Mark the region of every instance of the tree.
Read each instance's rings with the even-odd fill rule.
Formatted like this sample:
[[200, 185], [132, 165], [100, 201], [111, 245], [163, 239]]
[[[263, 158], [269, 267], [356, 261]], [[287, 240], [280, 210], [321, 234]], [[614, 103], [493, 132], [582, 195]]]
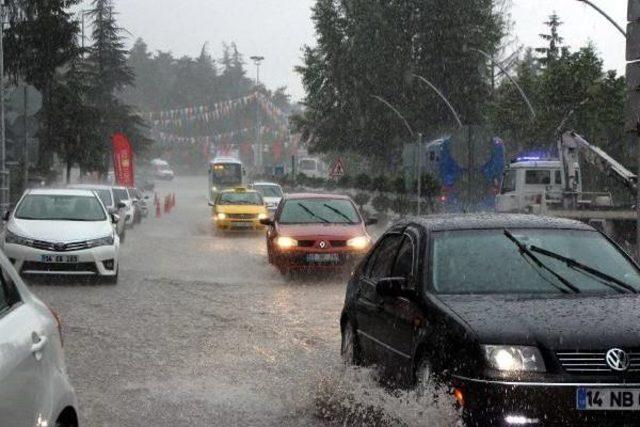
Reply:
[[294, 118], [294, 125], [310, 142], [312, 149], [318, 151], [352, 151], [368, 156], [385, 168], [392, 169], [399, 165], [402, 146], [412, 138], [397, 114], [372, 96], [380, 96], [398, 108], [415, 129], [427, 132], [452, 125], [451, 113], [434, 92], [412, 76], [418, 74], [430, 80], [447, 95], [460, 111], [466, 124], [480, 124], [485, 118], [491, 87], [486, 59], [470, 48], [477, 48], [490, 52], [496, 51], [504, 31], [504, 19], [495, 10], [493, 0], [444, 0], [392, 2], [381, 0], [358, 2], [343, 0], [316, 0], [312, 15], [317, 34], [316, 47], [305, 47], [303, 65], [296, 69], [301, 74], [306, 93], [304, 113]]
[[543, 66], [547, 66], [559, 58], [562, 44], [564, 40], [559, 34], [559, 28], [563, 23], [555, 12], [549, 16], [549, 20], [544, 23], [549, 29], [549, 34], [538, 34], [542, 39], [548, 42], [548, 46], [537, 48], [535, 50], [542, 55], [539, 60]]
[[131, 126], [131, 116], [126, 105], [121, 102], [117, 96], [127, 87], [133, 84], [135, 79], [133, 70], [127, 62], [127, 53], [121, 33], [123, 29], [118, 26], [112, 0], [93, 0], [90, 16], [93, 20], [93, 44], [89, 49], [89, 54], [87, 61], [90, 79], [89, 93], [94, 106], [99, 112], [100, 117], [99, 142], [96, 147], [95, 155], [103, 157], [103, 165], [100, 169], [104, 175], [110, 169], [110, 140], [113, 134]]
[[15, 0], [8, 5], [9, 28], [5, 35], [5, 65], [8, 73], [16, 80], [22, 80], [34, 86], [43, 94], [43, 106], [39, 116], [40, 128], [38, 135], [40, 143], [38, 160], [40, 169], [47, 173], [51, 166], [52, 154], [59, 148], [54, 143], [56, 123], [52, 116], [55, 111], [54, 86], [56, 79], [56, 72], [78, 57], [80, 48], [77, 44], [79, 27], [68, 11], [71, 6], [78, 4], [80, 0]]

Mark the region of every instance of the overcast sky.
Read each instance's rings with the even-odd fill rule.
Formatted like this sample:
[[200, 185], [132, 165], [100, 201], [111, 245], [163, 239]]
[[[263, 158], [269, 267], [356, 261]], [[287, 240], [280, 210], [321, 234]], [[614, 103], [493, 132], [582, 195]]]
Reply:
[[[247, 58], [252, 55], [261, 55], [266, 57], [261, 73], [262, 80], [271, 88], [286, 85], [296, 101], [305, 96], [299, 78], [292, 68], [301, 62], [301, 49], [304, 44], [314, 44], [314, 31], [310, 16], [314, 0], [116, 0], [120, 24], [132, 34], [130, 44], [136, 37], [142, 37], [152, 50], [172, 51], [176, 56], [198, 54], [204, 42], [209, 42], [211, 52], [216, 57], [220, 56], [222, 43], [235, 41], [239, 49]], [[569, 47], [576, 48], [592, 41], [604, 58], [606, 68], [614, 68], [624, 73], [624, 38], [615, 28], [589, 7], [575, 0], [512, 0], [511, 17], [514, 22], [513, 33], [519, 44], [530, 46], [540, 46], [539, 33], [545, 31], [543, 23], [555, 9], [565, 24], [560, 31]], [[592, 0], [625, 28], [627, 0]], [[255, 68], [251, 66], [249, 76], [255, 78]], [[85, 9], [91, 1], [85, 0]]]

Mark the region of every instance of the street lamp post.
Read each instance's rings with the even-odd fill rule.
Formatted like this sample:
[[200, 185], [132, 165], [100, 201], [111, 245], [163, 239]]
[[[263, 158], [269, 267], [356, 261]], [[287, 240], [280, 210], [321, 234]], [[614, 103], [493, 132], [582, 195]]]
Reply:
[[260, 67], [262, 62], [265, 58], [262, 56], [251, 56], [250, 58], [256, 66], [256, 152], [257, 156], [256, 157], [255, 162], [259, 172], [262, 172], [263, 162], [263, 157], [261, 137], [261, 123], [260, 106], [259, 95], [260, 73]]
[[[420, 216], [421, 214], [422, 178], [422, 144], [423, 138], [422, 133], [417, 133], [417, 154], [416, 158], [417, 180], [417, 215]], [[401, 114], [399, 110], [393, 106], [390, 102], [379, 96], [375, 95], [370, 95], [375, 99], [382, 103], [396, 114], [403, 122], [406, 128], [412, 137], [415, 137], [415, 133], [405, 117]]]
[[9, 201], [9, 186], [8, 173], [6, 169], [6, 145], [5, 114], [5, 102], [4, 79], [5, 75], [4, 70], [4, 28], [5, 4], [4, 0], [0, 0], [0, 143], [1, 147], [0, 152], [1, 181], [0, 196], [0, 202], [3, 212], [8, 209]]

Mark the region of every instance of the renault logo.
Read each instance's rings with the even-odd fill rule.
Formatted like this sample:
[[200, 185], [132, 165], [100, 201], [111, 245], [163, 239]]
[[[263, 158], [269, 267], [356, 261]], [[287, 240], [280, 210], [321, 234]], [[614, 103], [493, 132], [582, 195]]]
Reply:
[[626, 371], [629, 366], [629, 358], [627, 354], [623, 349], [614, 348], [609, 350], [606, 354], [606, 361], [610, 368], [615, 371]]
[[320, 248], [324, 249], [327, 245], [328, 244], [324, 241], [321, 241], [319, 245], [320, 247]]

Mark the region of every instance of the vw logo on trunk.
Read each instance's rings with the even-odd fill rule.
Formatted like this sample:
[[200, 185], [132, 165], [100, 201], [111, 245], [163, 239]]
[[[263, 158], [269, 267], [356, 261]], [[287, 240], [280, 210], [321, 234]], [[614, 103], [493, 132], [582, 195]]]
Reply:
[[606, 361], [609, 366], [612, 370], [619, 371], [626, 371], [629, 366], [629, 358], [627, 354], [623, 349], [614, 348], [609, 350], [606, 354]]

